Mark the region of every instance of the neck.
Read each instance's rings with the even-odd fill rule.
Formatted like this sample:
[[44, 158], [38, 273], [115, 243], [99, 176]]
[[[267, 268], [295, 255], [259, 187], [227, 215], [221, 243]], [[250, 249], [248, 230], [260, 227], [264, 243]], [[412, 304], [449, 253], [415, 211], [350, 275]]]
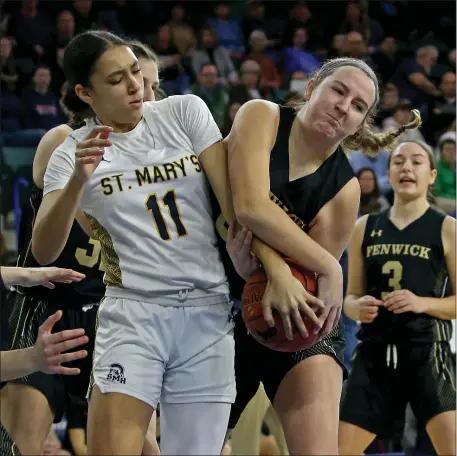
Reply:
[[319, 167], [331, 154], [335, 152], [339, 144], [327, 138], [322, 138], [323, 135], [313, 130], [306, 125], [304, 121], [305, 107], [297, 115], [293, 123], [290, 136], [292, 144], [290, 152], [290, 160], [297, 172], [301, 174], [300, 170], [306, 170], [310, 168]]
[[418, 198], [414, 200], [404, 200], [396, 195], [394, 201], [393, 205], [390, 212], [390, 218], [406, 222], [409, 222], [414, 220], [421, 216], [430, 206], [426, 198]]
[[116, 133], [126, 133], [134, 129], [138, 124], [141, 119], [138, 122], [134, 123], [119, 123], [112, 121], [108, 119], [103, 119], [99, 117], [97, 117], [97, 119], [100, 124], [108, 126], [113, 128], [113, 132]]
[[35, 87], [35, 91], [44, 95], [45, 94], [47, 93], [48, 89], [47, 87]]

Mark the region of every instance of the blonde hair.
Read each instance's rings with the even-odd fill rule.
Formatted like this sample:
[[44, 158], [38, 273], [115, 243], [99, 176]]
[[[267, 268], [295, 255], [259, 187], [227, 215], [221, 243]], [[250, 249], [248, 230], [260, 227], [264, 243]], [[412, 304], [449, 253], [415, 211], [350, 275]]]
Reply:
[[[418, 110], [412, 110], [413, 118], [411, 122], [400, 127], [397, 131], [385, 133], [376, 133], [371, 131], [378, 108], [380, 97], [380, 92], [378, 78], [374, 72], [363, 60], [346, 57], [327, 60], [312, 78], [316, 87], [339, 69], [345, 67], [353, 67], [362, 70], [371, 80], [375, 87], [375, 100], [373, 104], [369, 109], [362, 124], [355, 134], [349, 136], [342, 141], [343, 148], [347, 150], [356, 150], [363, 149], [367, 155], [375, 155], [381, 150], [393, 150], [396, 144], [396, 140], [405, 130], [417, 128], [421, 123], [421, 118]], [[298, 109], [302, 109], [306, 102], [292, 104]]]

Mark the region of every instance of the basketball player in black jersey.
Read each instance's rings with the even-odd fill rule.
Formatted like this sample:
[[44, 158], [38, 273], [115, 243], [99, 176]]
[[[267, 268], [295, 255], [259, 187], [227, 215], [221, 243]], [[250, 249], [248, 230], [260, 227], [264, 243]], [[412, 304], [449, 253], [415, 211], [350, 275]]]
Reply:
[[[363, 61], [352, 59], [334, 59], [324, 64], [307, 86], [304, 104], [296, 109], [281, 107], [263, 100], [249, 101], [239, 111], [227, 140], [230, 179], [235, 211], [239, 222], [249, 228], [254, 235], [252, 249], [265, 268], [269, 281], [263, 301], [265, 318], [273, 327], [272, 308], [278, 310], [290, 338], [293, 323], [302, 334], [318, 330], [323, 339], [308, 350], [293, 353], [275, 352], [257, 343], [247, 332], [240, 314], [236, 319], [235, 336], [237, 395], [228, 428], [233, 429], [241, 413], [262, 382], [282, 424], [290, 454], [338, 454], [338, 408], [342, 384], [344, 339], [339, 321], [342, 300], [342, 272], [338, 261], [347, 243], [356, 219], [359, 205], [360, 188], [341, 145], [354, 149], [369, 146], [375, 150], [389, 146], [400, 133], [374, 135], [369, 128], [379, 100], [378, 80], [372, 70]], [[312, 297], [292, 275], [281, 255], [259, 243], [257, 237], [283, 254], [296, 259], [302, 266], [319, 274], [319, 299]], [[316, 326], [306, 328], [301, 317], [303, 312], [316, 322]], [[232, 290], [241, 289], [234, 284]]]
[[421, 425], [425, 427], [437, 454], [456, 455], [455, 411], [456, 401], [456, 381], [454, 363], [449, 341], [452, 335], [452, 319], [456, 318], [455, 278], [456, 274], [456, 220], [433, 209], [427, 200], [427, 189], [434, 184], [436, 173], [433, 151], [425, 144], [418, 142], [406, 142], [399, 145], [390, 157], [389, 176], [394, 193], [394, 205], [388, 210], [358, 219], [349, 247], [349, 278], [347, 296], [344, 303], [344, 311], [351, 319], [363, 322], [358, 337], [361, 343], [357, 346], [351, 372], [344, 391], [340, 418], [339, 445], [340, 454], [362, 454], [377, 434], [390, 435], [395, 417], [403, 417], [408, 401]]
[[[82, 280], [84, 275], [73, 270], [54, 268], [38, 268], [0, 267], [0, 341], [1, 355], [0, 390], [5, 386], [5, 382], [37, 371], [70, 375], [79, 375], [79, 369], [65, 367], [60, 364], [86, 357], [88, 352], [84, 350], [68, 353], [61, 353], [88, 342], [83, 329], [77, 329], [51, 334], [54, 324], [62, 317], [62, 312], [58, 311], [47, 319], [39, 329], [37, 338], [33, 346], [20, 350], [10, 351], [11, 341], [6, 302], [7, 298], [7, 286], [20, 285], [25, 287], [42, 286], [54, 288], [54, 282], [69, 283]], [[0, 454], [6, 456], [15, 456], [20, 454], [17, 447], [0, 423]]]
[[[78, 411], [67, 416], [70, 440], [73, 434], [74, 446], [85, 447], [85, 436], [78, 431], [86, 429], [87, 411], [86, 395], [90, 377], [98, 302], [104, 296], [103, 273], [104, 268], [101, 259], [99, 242], [86, 235], [89, 231], [85, 217], [77, 217], [64, 250], [53, 265], [70, 268], [86, 274], [86, 279], [77, 284], [57, 286], [53, 291], [42, 287], [31, 289], [20, 289], [16, 294], [10, 321], [12, 336], [12, 349], [23, 348], [33, 345], [40, 325], [57, 310], [63, 308], [64, 316], [56, 325], [56, 329], [84, 328], [89, 339], [87, 347], [90, 356], [74, 365], [82, 371], [77, 380], [58, 376], [50, 376], [39, 372], [10, 383], [2, 391], [1, 421], [23, 454], [42, 454], [44, 443], [53, 421], [59, 422], [67, 408]], [[47, 132], [40, 142], [33, 162], [33, 180], [29, 206], [23, 211], [19, 241], [19, 251], [18, 266], [39, 266], [31, 252], [31, 239], [34, 220], [41, 202], [44, 176], [49, 159], [54, 151], [74, 129], [81, 127], [84, 123], [82, 115], [66, 125], [61, 125]], [[138, 58], [145, 85], [144, 101], [154, 100], [159, 83], [157, 67], [158, 59], [152, 51], [141, 43], [134, 41], [130, 45]], [[156, 441], [150, 439], [152, 431], [145, 441], [144, 454], [151, 455], [160, 453]], [[64, 102], [71, 114], [73, 100], [69, 100], [64, 98]], [[151, 421], [151, 430], [155, 429], [155, 415]]]

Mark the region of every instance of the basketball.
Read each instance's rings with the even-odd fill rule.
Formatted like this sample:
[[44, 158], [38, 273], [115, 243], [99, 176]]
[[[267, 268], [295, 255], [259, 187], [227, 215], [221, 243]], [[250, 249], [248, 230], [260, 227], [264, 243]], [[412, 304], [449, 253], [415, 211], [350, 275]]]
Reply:
[[[314, 324], [309, 318], [303, 315], [303, 320], [309, 333], [308, 338], [303, 338], [295, 324], [293, 319], [291, 318], [293, 337], [292, 341], [287, 339], [279, 312], [274, 309], [272, 311], [275, 322], [275, 327], [270, 327], [263, 317], [262, 306], [262, 300], [268, 281], [265, 271], [261, 268], [251, 276], [244, 287], [242, 298], [242, 316], [249, 333], [261, 344], [275, 351], [288, 352], [294, 352], [308, 348], [315, 344], [319, 340], [319, 335], [311, 332]], [[287, 258], [285, 260], [289, 266], [294, 277], [299, 280], [310, 294], [316, 295], [317, 289], [317, 278], [316, 274], [303, 268], [294, 260]]]

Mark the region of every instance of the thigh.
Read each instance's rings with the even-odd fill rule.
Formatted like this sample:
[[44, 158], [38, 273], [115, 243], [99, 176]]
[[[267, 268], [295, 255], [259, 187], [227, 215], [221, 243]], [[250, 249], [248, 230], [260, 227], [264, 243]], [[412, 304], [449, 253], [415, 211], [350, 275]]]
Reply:
[[395, 419], [405, 410], [407, 398], [404, 388], [405, 382], [402, 372], [394, 367], [389, 361], [389, 350], [393, 350], [391, 346], [385, 344], [361, 343], [356, 349], [351, 371], [343, 389], [340, 414], [340, 420], [358, 427], [376, 435], [389, 435], [393, 430]]
[[420, 422], [425, 425], [434, 417], [442, 413], [456, 410], [456, 378], [454, 365], [454, 359], [455, 355], [451, 352], [450, 343], [442, 341], [429, 344], [415, 344], [411, 347], [408, 347], [408, 353], [404, 355], [408, 357], [408, 368], [406, 372], [410, 384], [409, 395], [409, 399], [414, 413]]
[[118, 393], [130, 396], [146, 403], [151, 407], [155, 409], [160, 397], [165, 363], [168, 357], [169, 346], [173, 337], [172, 328], [168, 326], [170, 309], [161, 307], [148, 303], [124, 299], [112, 298], [105, 298], [102, 302], [99, 309], [91, 380], [89, 387], [89, 396], [93, 385], [97, 386], [102, 394], [109, 393]]
[[174, 455], [219, 455], [222, 451], [230, 410], [230, 403], [218, 402], [211, 402], [197, 403], [190, 403], [176, 404], [164, 403], [161, 404], [161, 453], [163, 456]]
[[175, 341], [165, 370], [161, 403], [218, 402], [232, 403], [235, 397], [234, 352], [233, 323], [229, 317], [230, 303], [226, 301], [207, 306], [173, 308]]
[[116, 393], [102, 393], [96, 385], [92, 392], [89, 404], [88, 424], [87, 431], [88, 454], [101, 455], [141, 455], [145, 438], [151, 418], [154, 409], [145, 402], [126, 394]]
[[[39, 382], [42, 386], [41, 391], [34, 386], [21, 383], [10, 382], [1, 390], [1, 405], [0, 409], [1, 415], [1, 423], [23, 454], [42, 454], [44, 442], [52, 425], [54, 415], [49, 402], [64, 403], [63, 388], [59, 397], [53, 390], [51, 385], [55, 384], [52, 377], [42, 374], [39, 377]], [[53, 393], [55, 399], [50, 401], [50, 397]], [[44, 395], [43, 391], [48, 391], [48, 396]], [[34, 376], [35, 384], [37, 379]], [[60, 406], [62, 410], [64, 406]]]

